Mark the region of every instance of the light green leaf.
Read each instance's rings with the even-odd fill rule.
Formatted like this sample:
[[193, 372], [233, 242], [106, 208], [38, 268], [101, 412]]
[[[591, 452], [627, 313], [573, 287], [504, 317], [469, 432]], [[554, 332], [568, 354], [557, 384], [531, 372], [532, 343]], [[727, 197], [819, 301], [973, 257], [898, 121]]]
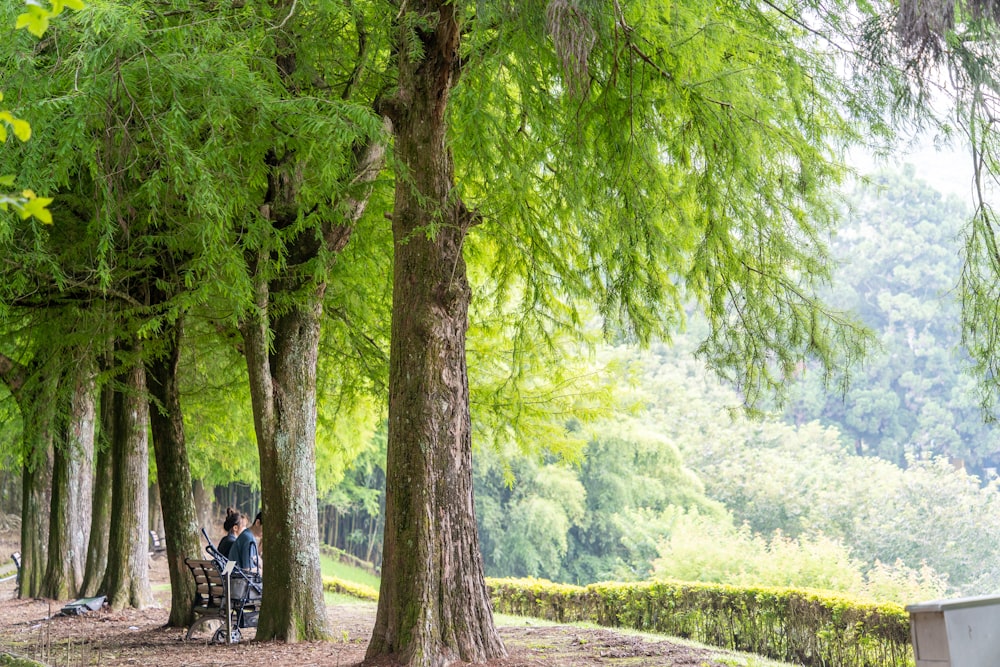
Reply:
[[16, 29], [27, 28], [27, 30], [37, 37], [41, 37], [47, 29], [49, 24], [49, 13], [43, 8], [33, 5], [29, 5], [27, 12], [20, 14], [17, 18], [15, 25]]
[[31, 135], [31, 129], [30, 124], [26, 121], [18, 119], [14, 119], [12, 125], [15, 136], [23, 142], [27, 141]]
[[24, 205], [20, 214], [23, 219], [33, 216], [43, 223], [48, 224], [52, 224], [52, 218], [51, 214], [46, 207], [54, 200], [51, 198], [35, 197], [29, 199]]

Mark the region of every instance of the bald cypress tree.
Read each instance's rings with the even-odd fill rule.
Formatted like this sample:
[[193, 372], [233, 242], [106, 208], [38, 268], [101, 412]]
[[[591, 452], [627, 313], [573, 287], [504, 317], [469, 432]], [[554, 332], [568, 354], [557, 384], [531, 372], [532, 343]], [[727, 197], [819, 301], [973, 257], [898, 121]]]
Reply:
[[473, 257], [495, 304], [517, 313], [516, 338], [545, 340], [555, 328], [577, 328], [588, 304], [596, 304], [609, 333], [642, 341], [671, 335], [692, 305], [705, 310], [711, 327], [700, 353], [744, 390], [748, 404], [780, 385], [802, 356], [813, 355], [828, 367], [860, 353], [865, 338], [848, 319], [822, 306], [813, 289], [828, 273], [824, 239], [835, 219], [832, 191], [844, 173], [839, 152], [857, 138], [867, 118], [846, 116], [841, 110], [872, 111], [865, 98], [845, 89], [828, 54], [809, 48], [797, 8], [713, 3], [632, 3], [559, 0], [465, 5], [427, 0], [393, 8], [400, 85], [383, 106], [392, 120], [398, 164], [394, 212], [394, 288], [384, 566], [378, 616], [368, 656], [394, 655], [407, 665], [440, 665], [456, 659], [479, 662], [504, 654], [489, 612], [471, 506], [471, 440], [465, 348], [468, 309], [476, 292], [464, 262]]
[[[62, 96], [58, 111], [81, 121], [37, 137], [18, 157], [23, 173], [40, 175], [38, 190], [57, 194], [54, 215], [70, 214], [80, 235], [72, 246], [90, 254], [90, 268], [57, 258], [50, 242], [64, 231], [31, 230], [50, 253], [35, 256], [60, 268], [59, 299], [96, 296], [109, 303], [113, 333], [122, 341], [148, 340], [169, 332], [182, 313], [211, 299], [221, 329], [239, 325], [248, 364], [260, 457], [266, 542], [287, 545], [268, 559], [269, 582], [258, 637], [294, 640], [327, 636], [319, 570], [315, 468], [316, 372], [320, 324], [332, 267], [365, 209], [372, 183], [382, 167], [385, 134], [374, 104], [387, 66], [377, 31], [368, 25], [373, 7], [341, 3], [262, 3], [219, 10], [196, 4], [173, 7], [142, 7], [122, 2], [89, 7], [57, 34], [62, 59], [46, 48], [19, 62], [15, 75], [28, 82], [44, 72], [44, 86], [31, 86], [21, 103], [35, 122], [54, 109], [41, 101]], [[133, 352], [146, 357], [158, 391], [170, 385], [168, 358], [156, 339]], [[163, 418], [179, 423], [176, 404], [157, 396], [154, 403]], [[350, 321], [352, 309], [366, 311], [369, 306], [351, 301], [339, 316]], [[65, 98], [59, 90], [76, 84], [79, 94]], [[117, 587], [110, 562], [105, 584]], [[180, 466], [167, 463], [163, 475]]]

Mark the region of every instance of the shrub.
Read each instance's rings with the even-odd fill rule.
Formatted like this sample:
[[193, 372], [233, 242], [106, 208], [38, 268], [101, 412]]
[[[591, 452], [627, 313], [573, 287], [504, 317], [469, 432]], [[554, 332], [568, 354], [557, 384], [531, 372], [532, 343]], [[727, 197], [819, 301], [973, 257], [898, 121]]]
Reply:
[[876, 604], [807, 589], [745, 587], [665, 581], [622, 584], [606, 583], [580, 587], [556, 584], [539, 580], [506, 580], [488, 580], [495, 609], [499, 612], [538, 617], [559, 622], [587, 621], [610, 627], [624, 627], [682, 637], [708, 644], [808, 666], [835, 665], [842, 667], [904, 667], [913, 665], [908, 618], [903, 608], [895, 604]]

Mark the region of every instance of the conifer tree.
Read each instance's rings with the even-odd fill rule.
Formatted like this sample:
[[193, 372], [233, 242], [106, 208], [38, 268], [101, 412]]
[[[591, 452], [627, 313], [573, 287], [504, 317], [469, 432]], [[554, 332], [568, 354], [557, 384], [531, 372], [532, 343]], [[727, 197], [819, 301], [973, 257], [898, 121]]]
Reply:
[[707, 313], [711, 329], [700, 353], [743, 388], [749, 405], [763, 392], [777, 387], [804, 354], [817, 356], [828, 367], [859, 353], [865, 337], [846, 319], [822, 306], [813, 289], [827, 274], [824, 236], [835, 218], [830, 193], [843, 174], [838, 151], [858, 138], [859, 123], [840, 112], [873, 110], [843, 87], [830, 56], [808, 48], [799, 7], [724, 3], [523, 2], [461, 4], [431, 1], [398, 3], [395, 17], [399, 86], [382, 107], [392, 119], [397, 173], [394, 211], [394, 296], [390, 386], [385, 553], [379, 610], [368, 658], [391, 654], [412, 665], [439, 665], [451, 660], [482, 661], [504, 655], [489, 610], [472, 514], [470, 428], [465, 342], [468, 309], [472, 296], [464, 259], [492, 260], [491, 289], [506, 306], [513, 294], [524, 330], [543, 338], [553, 326], [574, 326], [581, 315], [578, 299], [597, 304], [609, 330], [641, 340], [666, 336], [684, 321], [684, 308], [695, 303]]

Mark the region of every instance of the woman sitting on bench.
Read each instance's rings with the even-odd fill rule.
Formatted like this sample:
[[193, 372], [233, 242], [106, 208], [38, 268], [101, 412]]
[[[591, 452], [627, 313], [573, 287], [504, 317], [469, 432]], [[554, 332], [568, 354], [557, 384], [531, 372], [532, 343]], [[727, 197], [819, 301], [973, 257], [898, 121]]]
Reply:
[[236, 560], [239, 567], [245, 571], [254, 572], [260, 572], [261, 562], [257, 540], [262, 536], [262, 513], [258, 512], [252, 525], [241, 532], [230, 550], [231, 558]]
[[247, 519], [245, 515], [231, 507], [227, 508], [227, 515], [223, 525], [227, 533], [219, 542], [217, 549], [224, 557], [229, 558], [230, 551], [238, 536], [246, 527], [246, 523]]

